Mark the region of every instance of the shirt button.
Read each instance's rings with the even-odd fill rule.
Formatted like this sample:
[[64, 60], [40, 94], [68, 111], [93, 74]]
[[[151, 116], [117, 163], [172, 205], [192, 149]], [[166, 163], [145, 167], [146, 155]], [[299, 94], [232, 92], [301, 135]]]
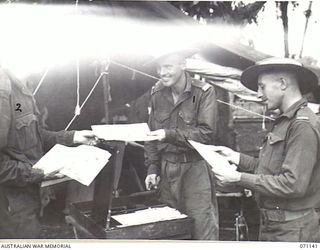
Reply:
[[280, 209], [277, 205], [276, 209], [279, 210]]
[[183, 112], [179, 111], [179, 116], [183, 117], [182, 116], [182, 113]]

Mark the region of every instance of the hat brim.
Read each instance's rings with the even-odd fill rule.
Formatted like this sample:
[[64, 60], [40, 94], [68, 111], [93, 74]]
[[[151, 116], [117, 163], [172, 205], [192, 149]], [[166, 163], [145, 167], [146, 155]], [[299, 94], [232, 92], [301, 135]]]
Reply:
[[297, 65], [289, 64], [267, 64], [263, 65], [255, 65], [248, 68], [243, 72], [240, 78], [241, 83], [248, 88], [254, 91], [258, 91], [258, 78], [260, 74], [267, 71], [274, 70], [278, 71], [282, 69], [287, 71], [287, 70], [295, 72], [297, 74], [299, 83], [300, 91], [304, 94], [310, 92], [315, 89], [318, 85], [318, 78], [314, 72], [308, 68]]
[[197, 53], [198, 53], [201, 51], [197, 48], [188, 48], [190, 49], [186, 49], [175, 51], [167, 52], [160, 55], [154, 58], [145, 64], [146, 65], [151, 65], [160, 63], [163, 59], [167, 57], [172, 55], [176, 55], [180, 56], [180, 57], [185, 59], [190, 57]]

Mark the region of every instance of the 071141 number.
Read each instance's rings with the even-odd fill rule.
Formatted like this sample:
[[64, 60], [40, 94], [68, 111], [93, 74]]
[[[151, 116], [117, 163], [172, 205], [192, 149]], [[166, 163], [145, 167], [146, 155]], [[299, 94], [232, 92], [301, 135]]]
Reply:
[[316, 249], [318, 245], [314, 243], [301, 243], [300, 246], [300, 248], [305, 249]]

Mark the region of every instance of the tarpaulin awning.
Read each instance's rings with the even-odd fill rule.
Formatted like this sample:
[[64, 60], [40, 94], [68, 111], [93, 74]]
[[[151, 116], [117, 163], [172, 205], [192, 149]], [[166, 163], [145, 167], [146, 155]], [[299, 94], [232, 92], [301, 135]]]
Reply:
[[257, 97], [257, 93], [247, 88], [241, 84], [240, 80], [240, 76], [242, 71], [238, 69], [230, 67], [226, 67], [211, 63], [202, 59], [195, 59], [187, 59], [187, 64], [186, 70], [195, 74], [197, 74], [205, 78], [207, 82], [214, 85], [222, 88], [236, 95], [242, 99], [249, 101], [255, 101], [257, 102], [262, 101]]

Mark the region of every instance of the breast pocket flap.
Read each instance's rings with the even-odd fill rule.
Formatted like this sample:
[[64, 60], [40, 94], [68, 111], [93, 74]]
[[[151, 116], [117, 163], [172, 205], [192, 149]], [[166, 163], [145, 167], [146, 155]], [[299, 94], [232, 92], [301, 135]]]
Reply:
[[269, 141], [269, 144], [272, 145], [278, 143], [282, 141], [284, 141], [285, 137], [285, 135], [281, 135], [272, 133], [269, 133], [268, 137]]
[[179, 115], [183, 120], [186, 124], [193, 124], [195, 120], [195, 115], [191, 113], [181, 111], [180, 110]]
[[155, 112], [154, 116], [155, 120], [160, 121], [158, 122], [163, 122], [168, 119], [169, 119], [170, 115], [169, 113], [161, 112]]
[[30, 126], [33, 121], [37, 121], [37, 117], [33, 114], [27, 114], [29, 115], [25, 115], [16, 119], [16, 127], [17, 129], [21, 129], [22, 127], [26, 127]]

